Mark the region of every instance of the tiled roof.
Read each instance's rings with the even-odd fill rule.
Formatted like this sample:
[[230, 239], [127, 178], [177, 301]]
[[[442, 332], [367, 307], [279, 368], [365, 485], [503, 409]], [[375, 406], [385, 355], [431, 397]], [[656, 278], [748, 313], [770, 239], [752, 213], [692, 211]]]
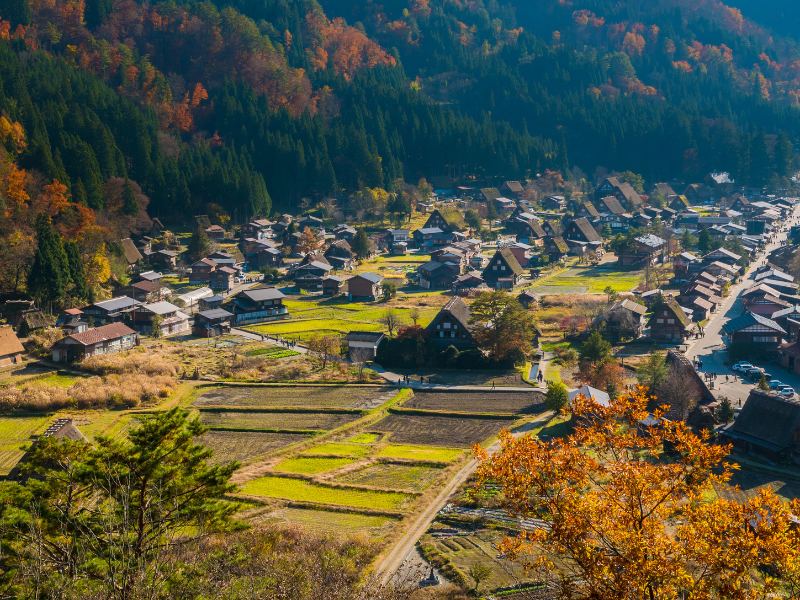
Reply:
[[85, 346], [93, 345], [105, 341], [118, 339], [124, 336], [134, 334], [135, 331], [123, 323], [113, 323], [88, 330], [87, 331], [70, 335], [66, 339], [71, 339]]

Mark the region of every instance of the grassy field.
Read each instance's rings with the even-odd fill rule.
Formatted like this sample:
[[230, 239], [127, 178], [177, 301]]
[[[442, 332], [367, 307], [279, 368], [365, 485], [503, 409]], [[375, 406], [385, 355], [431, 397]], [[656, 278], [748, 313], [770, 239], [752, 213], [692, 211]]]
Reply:
[[389, 444], [377, 451], [376, 456], [380, 458], [407, 460], [426, 462], [431, 462], [448, 463], [456, 460], [464, 455], [465, 449], [421, 445], [403, 444]]
[[0, 475], [6, 475], [20, 459], [25, 452], [20, 448], [29, 442], [31, 436], [42, 432], [52, 420], [46, 416], [9, 416], [0, 418]]
[[371, 464], [357, 470], [348, 472], [334, 477], [337, 482], [393, 489], [400, 489], [421, 492], [431, 485], [442, 473], [442, 468], [422, 465], [390, 464]]
[[609, 286], [618, 292], [630, 292], [639, 285], [642, 275], [641, 271], [619, 270], [614, 262], [597, 266], [574, 267], [558, 273], [551, 277], [545, 277], [535, 283], [529, 288], [536, 292], [550, 294], [560, 294], [603, 293], [605, 288]]
[[315, 475], [325, 473], [336, 470], [353, 463], [352, 459], [346, 458], [314, 457], [298, 457], [285, 459], [278, 463], [274, 468], [275, 472], [311, 475]]
[[264, 358], [279, 359], [299, 355], [300, 353], [291, 349], [274, 346], [275, 347], [255, 348], [245, 352], [245, 356], [260, 356]]
[[206, 387], [194, 403], [198, 407], [216, 406], [257, 408], [258, 407], [301, 407], [327, 409], [338, 408], [354, 408], [365, 409], [377, 407], [392, 397], [398, 390], [387, 387], [319, 386], [235, 386]]
[[274, 476], [266, 476], [246, 482], [242, 487], [242, 492], [249, 495], [276, 498], [292, 501], [306, 502], [346, 506], [357, 508], [393, 511], [401, 509], [412, 498], [408, 494], [368, 490], [337, 488], [297, 479]]
[[305, 456], [324, 456], [361, 458], [369, 455], [371, 451], [371, 447], [365, 443], [351, 442], [337, 442], [324, 442], [316, 445], [301, 453]]
[[201, 419], [208, 427], [223, 429], [260, 430], [272, 431], [313, 430], [328, 430], [333, 429], [358, 418], [359, 414], [287, 412], [247, 412], [225, 411], [201, 411]]
[[270, 513], [266, 517], [269, 521], [287, 522], [300, 525], [312, 531], [356, 534], [360, 533], [369, 535], [373, 539], [379, 539], [387, 535], [397, 523], [396, 519], [386, 516], [372, 515], [301, 508], [286, 507]]

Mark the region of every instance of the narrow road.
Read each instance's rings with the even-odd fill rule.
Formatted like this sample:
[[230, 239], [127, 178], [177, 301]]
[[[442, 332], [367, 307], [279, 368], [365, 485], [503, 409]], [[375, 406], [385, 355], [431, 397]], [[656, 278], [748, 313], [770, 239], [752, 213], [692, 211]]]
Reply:
[[[375, 566], [375, 571], [383, 584], [387, 584], [398, 569], [421, 536], [426, 532], [440, 510], [446, 505], [448, 500], [457, 490], [475, 471], [480, 463], [474, 457], [460, 469], [453, 478], [448, 481], [439, 493], [421, 512], [417, 514], [407, 530], [401, 537], [397, 539], [393, 547], [380, 558]], [[546, 422], [553, 416], [552, 412], [542, 413], [535, 422], [525, 424], [512, 432], [516, 436], [520, 436], [526, 433], [542, 422]], [[493, 444], [488, 450], [489, 454], [494, 454], [500, 449], [499, 441]]]

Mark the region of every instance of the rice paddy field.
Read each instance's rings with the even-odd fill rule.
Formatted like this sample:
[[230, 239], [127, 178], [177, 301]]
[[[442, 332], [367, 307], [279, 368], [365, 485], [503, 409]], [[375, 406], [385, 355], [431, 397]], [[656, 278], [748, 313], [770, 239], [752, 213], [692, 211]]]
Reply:
[[507, 414], [514, 414], [526, 412], [535, 412], [543, 410], [544, 395], [539, 392], [495, 392], [490, 395], [472, 392], [436, 392], [416, 391], [411, 399], [407, 400], [403, 405], [404, 407], [425, 410], [475, 414], [482, 413]]
[[255, 411], [238, 412], [234, 410], [215, 410], [200, 412], [202, 422], [212, 429], [252, 431], [263, 431], [284, 432], [334, 429], [358, 418], [361, 414], [357, 412], [342, 413], [320, 412], [281, 412], [271, 411], [267, 412]]
[[504, 419], [498, 418], [486, 418], [463, 416], [439, 416], [412, 414], [390, 414], [374, 426], [376, 430], [390, 433], [392, 442], [461, 448], [468, 448], [495, 435], [502, 429], [511, 425], [513, 418]]
[[50, 421], [47, 417], [39, 416], [0, 417], [0, 475], [6, 475], [14, 466], [24, 454], [24, 447], [30, 443], [31, 436], [40, 433], [46, 429]]
[[605, 263], [597, 266], [578, 266], [564, 270], [536, 281], [530, 287], [534, 292], [544, 295], [573, 294], [597, 294], [604, 293], [605, 288], [610, 286], [615, 292], [630, 292], [639, 285], [642, 275], [642, 271], [619, 270], [615, 263]]
[[394, 395], [397, 390], [386, 386], [372, 387], [362, 386], [250, 386], [229, 385], [206, 388], [202, 390], [194, 404], [197, 408], [210, 407], [272, 408], [279, 407], [301, 407], [325, 409], [347, 408], [368, 409], [380, 406]]

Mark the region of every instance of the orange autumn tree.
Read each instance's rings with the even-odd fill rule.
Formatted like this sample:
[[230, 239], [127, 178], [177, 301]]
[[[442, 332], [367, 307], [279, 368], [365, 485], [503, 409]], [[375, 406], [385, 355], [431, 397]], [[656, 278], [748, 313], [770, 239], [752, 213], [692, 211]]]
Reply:
[[647, 412], [648, 396], [641, 389], [618, 397], [606, 408], [579, 396], [572, 407], [577, 425], [571, 435], [544, 442], [530, 435], [518, 438], [502, 433], [500, 452], [490, 457], [482, 449], [479, 482], [500, 484], [506, 508], [518, 515], [543, 521], [542, 527], [503, 541], [500, 552], [531, 567], [543, 581], [555, 586], [563, 598], [602, 599], [744, 599], [768, 597], [799, 597], [800, 535], [792, 521], [800, 506], [799, 502], [784, 503], [769, 489], [741, 503], [715, 496], [713, 486], [727, 484], [733, 468], [723, 460], [730, 448], [709, 443], [708, 435], [695, 435], [683, 422], [661, 421], [662, 411]]

